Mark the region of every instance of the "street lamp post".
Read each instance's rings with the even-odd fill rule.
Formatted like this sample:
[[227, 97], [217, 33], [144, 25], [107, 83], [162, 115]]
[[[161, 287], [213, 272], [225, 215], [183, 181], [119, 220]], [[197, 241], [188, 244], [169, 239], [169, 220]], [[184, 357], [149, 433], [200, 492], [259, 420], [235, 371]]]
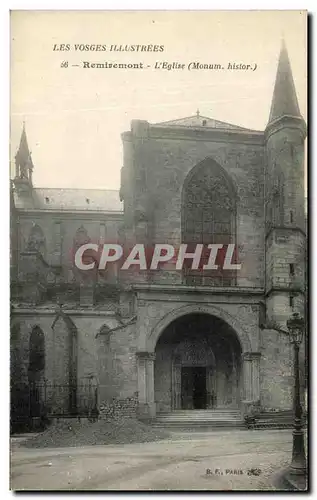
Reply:
[[302, 425], [302, 408], [300, 400], [299, 362], [299, 350], [303, 337], [305, 325], [304, 319], [297, 313], [293, 313], [292, 317], [287, 322], [287, 326], [289, 333], [289, 338], [290, 342], [294, 347], [294, 419], [293, 442], [292, 461], [288, 472], [292, 475], [300, 476], [304, 476], [307, 474], [305, 450], [304, 439], [304, 435]]

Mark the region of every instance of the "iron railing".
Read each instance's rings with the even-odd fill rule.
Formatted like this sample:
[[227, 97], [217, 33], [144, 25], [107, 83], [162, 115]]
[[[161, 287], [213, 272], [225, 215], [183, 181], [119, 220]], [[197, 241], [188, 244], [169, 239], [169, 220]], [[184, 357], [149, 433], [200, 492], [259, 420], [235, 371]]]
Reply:
[[34, 382], [15, 384], [11, 385], [11, 422], [26, 422], [35, 418], [40, 419], [48, 419], [54, 417], [96, 417], [98, 414], [98, 386], [90, 382], [73, 386], [69, 384], [56, 384], [43, 381], [41, 382]]

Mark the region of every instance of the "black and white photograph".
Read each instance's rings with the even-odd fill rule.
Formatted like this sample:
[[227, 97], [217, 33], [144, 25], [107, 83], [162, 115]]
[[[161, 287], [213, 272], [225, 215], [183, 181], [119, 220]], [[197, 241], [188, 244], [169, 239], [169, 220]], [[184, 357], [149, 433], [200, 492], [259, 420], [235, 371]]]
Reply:
[[10, 489], [14, 491], [106, 491], [110, 492], [215, 491], [308, 491], [309, 337], [307, 274], [307, 204], [307, 10], [167, 11], [13, 10], [10, 16]]

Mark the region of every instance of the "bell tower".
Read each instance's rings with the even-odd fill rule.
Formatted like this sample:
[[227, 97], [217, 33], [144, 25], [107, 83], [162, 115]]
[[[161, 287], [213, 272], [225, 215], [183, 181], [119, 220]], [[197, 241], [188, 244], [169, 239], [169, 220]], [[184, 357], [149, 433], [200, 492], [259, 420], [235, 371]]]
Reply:
[[14, 184], [15, 188], [20, 195], [30, 195], [33, 187], [32, 180], [33, 168], [34, 168], [32, 160], [31, 153], [29, 150], [26, 133], [25, 127], [25, 123], [23, 123], [23, 128], [20, 141], [19, 147], [17, 152], [15, 156], [15, 173]]
[[270, 113], [269, 119], [265, 132], [266, 160], [265, 185], [266, 243], [266, 298], [267, 320], [282, 326], [293, 312], [299, 312], [303, 315], [305, 302], [305, 246], [306, 242], [305, 225], [304, 190], [304, 143], [306, 135], [306, 124], [300, 112], [292, 72], [286, 47], [283, 41], [280, 53]]

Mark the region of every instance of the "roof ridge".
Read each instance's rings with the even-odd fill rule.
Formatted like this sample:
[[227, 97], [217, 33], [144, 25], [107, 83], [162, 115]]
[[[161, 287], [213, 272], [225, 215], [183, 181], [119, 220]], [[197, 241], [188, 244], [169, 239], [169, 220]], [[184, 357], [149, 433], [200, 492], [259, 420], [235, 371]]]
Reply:
[[[178, 121], [184, 120], [190, 118], [197, 118], [197, 115], [189, 115], [184, 117], [173, 119], [161, 122], [154, 123], [156, 124], [160, 124], [173, 122]], [[215, 120], [212, 118], [207, 116], [201, 115], [200, 114], [198, 118], [202, 118], [211, 120]]]
[[[204, 115], [199, 115], [199, 117], [196, 116], [198, 115], [191, 115], [182, 118], [178, 118], [162, 122], [158, 122], [153, 124], [154, 125], [166, 125], [184, 121], [190, 119], [206, 119], [225, 126], [230, 126], [228, 127], [234, 128], [238, 130], [251, 131], [255, 131], [259, 132], [260, 131], [256, 130], [239, 125], [228, 122], [214, 118], [209, 117]], [[185, 127], [189, 125], [184, 124], [183, 125], [179, 125]], [[192, 125], [195, 126], [201, 126], [198, 124], [196, 125]]]
[[34, 187], [33, 190], [43, 189], [50, 190], [54, 190], [58, 191], [65, 190], [71, 191], [69, 190], [78, 191], [82, 190], [85, 191], [111, 191], [118, 192], [120, 191], [119, 187], [118, 189], [106, 188], [80, 188], [58, 187], [46, 187], [36, 186], [38, 187]]

